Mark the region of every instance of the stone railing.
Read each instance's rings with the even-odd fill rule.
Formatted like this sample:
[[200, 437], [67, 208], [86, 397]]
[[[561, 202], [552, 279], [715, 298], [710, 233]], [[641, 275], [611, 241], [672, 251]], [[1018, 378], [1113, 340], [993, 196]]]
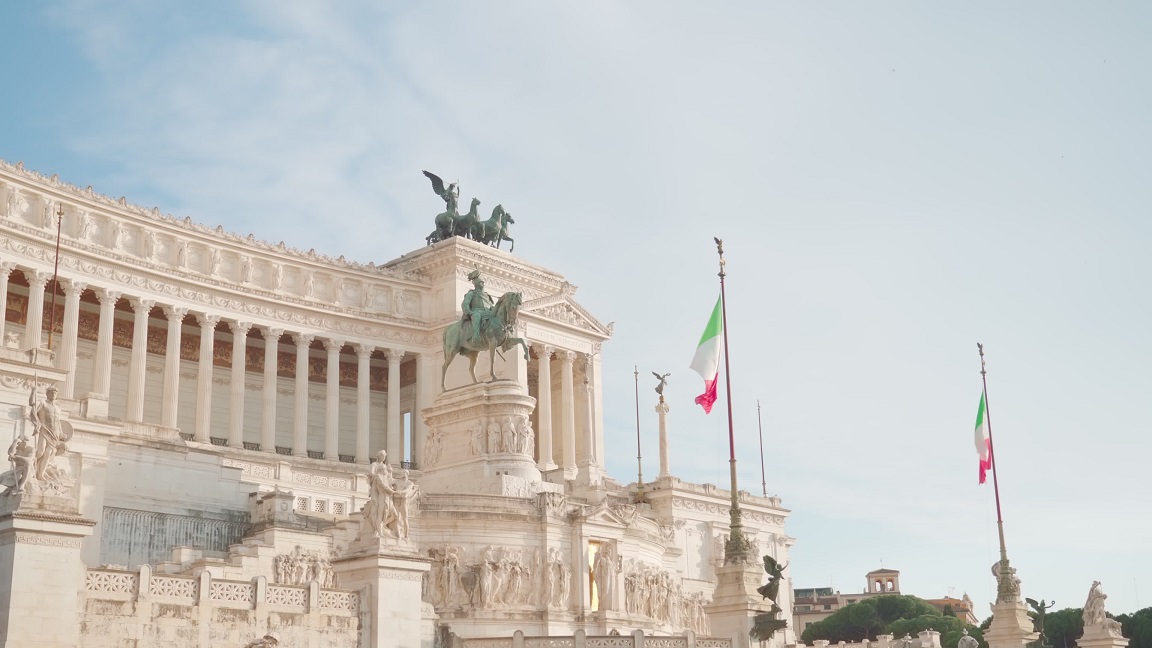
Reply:
[[195, 577], [154, 574], [146, 564], [137, 571], [106, 569], [89, 569], [86, 574], [84, 595], [87, 601], [82, 621], [89, 630], [84, 646], [119, 646], [122, 639], [159, 636], [172, 618], [185, 619], [190, 647], [205, 637], [228, 637], [236, 646], [261, 636], [270, 628], [290, 628], [294, 638], [282, 637], [290, 645], [307, 645], [309, 635], [321, 634], [330, 637], [332, 645], [354, 645], [358, 633], [360, 598], [358, 592], [323, 589], [315, 582], [305, 586], [270, 585], [263, 575], [248, 581], [218, 580], [206, 571]]
[[[813, 644], [813, 648], [941, 648], [940, 639], [940, 632], [928, 629], [918, 633], [916, 637], [907, 636], [903, 638], [896, 638], [892, 635], [878, 635], [875, 640], [864, 640], [860, 642], [849, 642], [841, 641], [835, 644], [825, 640], [816, 640]], [[796, 648], [808, 648], [802, 642], [792, 645]]]
[[638, 630], [630, 634], [622, 635], [590, 636], [580, 629], [572, 636], [526, 636], [519, 630], [510, 637], [494, 638], [468, 638], [456, 637], [451, 648], [732, 648], [731, 639], [697, 637], [693, 632], [672, 636], [646, 636], [643, 631]]

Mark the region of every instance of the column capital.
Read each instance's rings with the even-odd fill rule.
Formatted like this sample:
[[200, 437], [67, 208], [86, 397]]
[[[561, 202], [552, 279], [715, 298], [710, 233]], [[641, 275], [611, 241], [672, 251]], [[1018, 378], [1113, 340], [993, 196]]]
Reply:
[[550, 359], [550, 356], [555, 349], [555, 347], [541, 343], [535, 343], [531, 345], [533, 350], [537, 352], [538, 356], [542, 360]]
[[166, 317], [170, 320], [180, 320], [182, 321], [187, 314], [189, 310], [187, 307], [182, 307], [167, 305], [163, 305], [162, 309]]
[[10, 274], [12, 270], [16, 269], [16, 263], [11, 261], [0, 261], [0, 273], [6, 275]]
[[48, 273], [35, 270], [24, 270], [23, 272], [31, 287], [38, 286], [40, 290], [44, 289], [50, 276]]
[[564, 366], [572, 366], [577, 354], [573, 351], [565, 349], [561, 349], [556, 352], [556, 354]]
[[339, 353], [342, 349], [345, 343], [343, 340], [332, 338], [325, 338], [321, 340], [325, 348], [330, 354], [335, 353]]
[[315, 338], [315, 335], [302, 333], [292, 333], [291, 335], [297, 347], [309, 347]]
[[234, 335], [242, 337], [246, 337], [252, 326], [251, 322], [235, 321], [229, 321], [228, 326]]
[[375, 350], [375, 346], [371, 345], [363, 344], [356, 344], [354, 346], [357, 356], [361, 358], [365, 358], [370, 357]]
[[198, 323], [202, 329], [206, 328], [214, 330], [221, 318], [221, 315], [204, 313], [196, 313], [195, 316]]
[[61, 281], [66, 297], [71, 297], [74, 295], [79, 295], [86, 289], [88, 284], [86, 282], [72, 279], [62, 279]]
[[405, 352], [400, 350], [394, 349], [389, 348], [384, 351], [385, 356], [389, 362], [389, 363], [398, 362], [404, 358]]
[[262, 327], [259, 327], [266, 342], [278, 342], [284, 333], [284, 329], [266, 326]]
[[113, 305], [118, 301], [123, 294], [122, 291], [118, 291], [110, 288], [96, 288], [94, 291], [102, 305], [109, 301]]
[[151, 310], [155, 304], [155, 300], [153, 300], [137, 297], [129, 297], [128, 300], [131, 306], [136, 313], [140, 313], [142, 312], [146, 314], [151, 311]]

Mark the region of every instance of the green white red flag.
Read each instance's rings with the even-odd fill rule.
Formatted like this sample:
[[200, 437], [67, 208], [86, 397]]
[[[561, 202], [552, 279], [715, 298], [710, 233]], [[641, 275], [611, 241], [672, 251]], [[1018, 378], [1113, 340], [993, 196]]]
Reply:
[[701, 338], [690, 367], [699, 374], [705, 381], [705, 391], [695, 399], [696, 403], [702, 406], [706, 413], [710, 413], [713, 405], [717, 398], [718, 371], [720, 360], [723, 328], [722, 305], [721, 298], [718, 299]]
[[986, 418], [986, 405], [985, 396], [982, 392], [980, 399], [977, 418], [975, 426], [975, 444], [979, 457], [979, 484], [985, 483], [988, 469], [992, 467], [991, 450], [991, 445]]

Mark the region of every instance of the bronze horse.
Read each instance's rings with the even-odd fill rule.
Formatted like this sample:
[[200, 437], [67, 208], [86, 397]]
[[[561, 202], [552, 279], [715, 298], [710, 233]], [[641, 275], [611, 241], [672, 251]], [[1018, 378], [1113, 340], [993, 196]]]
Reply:
[[494, 369], [494, 359], [497, 350], [506, 351], [518, 345], [522, 346], [525, 360], [529, 358], [528, 349], [524, 339], [509, 335], [515, 324], [519, 308], [522, 303], [522, 294], [515, 292], [507, 292], [498, 299], [492, 309], [491, 316], [481, 324], [479, 340], [466, 340], [468, 330], [462, 328], [459, 321], [453, 323], [445, 331], [443, 336], [445, 361], [442, 370], [442, 390], [446, 390], [445, 383], [446, 373], [450, 365], [458, 354], [469, 358], [469, 371], [474, 382], [479, 382], [475, 370], [478, 354], [482, 351], [489, 351], [491, 380], [496, 380]]

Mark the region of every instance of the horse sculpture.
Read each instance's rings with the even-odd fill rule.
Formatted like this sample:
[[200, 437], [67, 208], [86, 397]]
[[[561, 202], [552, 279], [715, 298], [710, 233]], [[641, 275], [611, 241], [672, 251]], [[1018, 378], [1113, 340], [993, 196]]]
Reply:
[[462, 327], [459, 321], [452, 324], [446, 329], [443, 336], [445, 361], [442, 370], [442, 390], [446, 390], [445, 381], [448, 368], [458, 354], [469, 358], [469, 371], [474, 383], [479, 382], [475, 372], [475, 367], [479, 353], [485, 350], [489, 352], [491, 380], [496, 380], [494, 369], [494, 359], [497, 351], [506, 351], [518, 345], [522, 346], [525, 362], [530, 356], [524, 339], [509, 335], [515, 324], [519, 308], [522, 303], [522, 294], [515, 292], [507, 292], [498, 299], [492, 308], [490, 316], [481, 324], [479, 340], [466, 340], [470, 326]]
[[507, 225], [516, 223], [500, 204], [494, 208], [492, 215], [488, 220], [475, 222], [470, 231], [470, 238], [478, 242], [499, 248], [499, 244], [503, 239], [511, 242], [514, 248], [514, 240], [507, 235]]

